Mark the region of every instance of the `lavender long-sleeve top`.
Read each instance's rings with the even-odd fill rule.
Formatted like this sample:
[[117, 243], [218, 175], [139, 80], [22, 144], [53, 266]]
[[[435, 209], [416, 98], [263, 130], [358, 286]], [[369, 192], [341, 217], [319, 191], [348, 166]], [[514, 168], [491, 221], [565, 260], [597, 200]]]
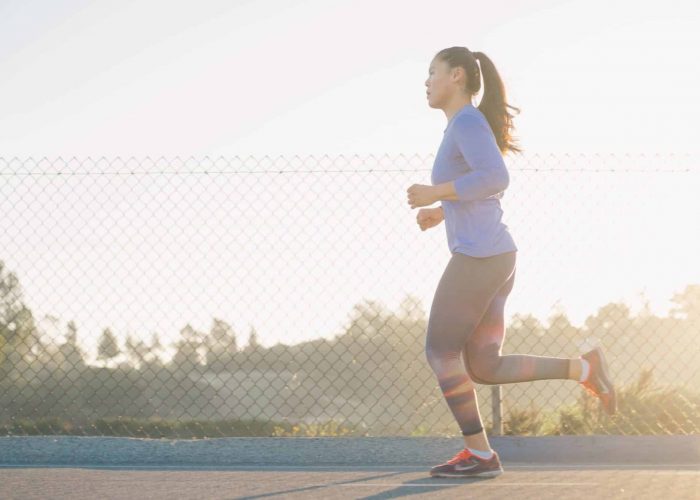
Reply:
[[505, 163], [487, 119], [480, 110], [468, 103], [454, 114], [447, 125], [432, 168], [431, 181], [433, 185], [453, 181], [459, 200], [441, 200], [449, 249], [452, 253], [457, 252], [476, 257], [485, 257], [518, 250], [507, 225], [502, 222], [503, 211], [499, 203], [510, 180]]

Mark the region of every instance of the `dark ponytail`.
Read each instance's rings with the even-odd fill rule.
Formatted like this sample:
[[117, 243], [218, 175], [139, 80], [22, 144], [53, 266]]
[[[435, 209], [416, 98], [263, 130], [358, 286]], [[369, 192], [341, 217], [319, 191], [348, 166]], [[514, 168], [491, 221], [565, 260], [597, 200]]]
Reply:
[[468, 88], [464, 89], [471, 95], [478, 93], [481, 87], [480, 73], [483, 77], [484, 85], [483, 97], [478, 107], [489, 123], [493, 132], [500, 150], [504, 154], [509, 151], [522, 152], [521, 148], [516, 143], [510, 132], [514, 127], [512, 121], [513, 115], [508, 112], [508, 107], [520, 114], [520, 109], [510, 105], [506, 102], [506, 96], [504, 84], [493, 62], [482, 52], [472, 52], [465, 47], [452, 47], [441, 50], [435, 56], [448, 63], [450, 68], [461, 67], [466, 71]]

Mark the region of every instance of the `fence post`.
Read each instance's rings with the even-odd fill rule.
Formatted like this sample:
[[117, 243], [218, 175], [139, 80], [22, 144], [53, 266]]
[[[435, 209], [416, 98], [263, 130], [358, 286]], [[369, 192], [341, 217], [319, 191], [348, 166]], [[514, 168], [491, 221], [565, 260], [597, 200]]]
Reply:
[[493, 427], [492, 434], [496, 436], [503, 434], [502, 409], [502, 394], [501, 385], [492, 385], [491, 388], [492, 414]]

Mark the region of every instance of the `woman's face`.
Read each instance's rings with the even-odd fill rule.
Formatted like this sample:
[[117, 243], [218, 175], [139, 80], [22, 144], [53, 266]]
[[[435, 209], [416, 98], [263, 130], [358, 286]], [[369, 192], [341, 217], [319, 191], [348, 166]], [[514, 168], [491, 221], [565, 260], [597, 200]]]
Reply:
[[441, 60], [437, 58], [431, 62], [428, 70], [429, 76], [425, 82], [427, 98], [429, 106], [436, 108], [443, 108], [449, 102], [451, 98], [459, 89], [459, 85], [465, 83], [460, 80], [459, 68], [450, 68], [447, 62]]

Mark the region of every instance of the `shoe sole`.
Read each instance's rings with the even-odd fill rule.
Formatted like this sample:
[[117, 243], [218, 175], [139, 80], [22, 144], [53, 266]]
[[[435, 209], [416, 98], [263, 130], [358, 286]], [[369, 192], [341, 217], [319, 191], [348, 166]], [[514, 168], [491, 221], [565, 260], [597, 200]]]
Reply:
[[500, 475], [504, 472], [502, 468], [499, 470], [489, 471], [485, 471], [480, 473], [474, 474], [464, 474], [444, 472], [434, 473], [429, 474], [433, 477], [442, 477], [451, 478], [456, 477], [460, 478], [483, 477], [495, 477]]
[[612, 415], [616, 412], [616, 397], [615, 390], [610, 378], [608, 371], [608, 367], [606, 359], [600, 347], [596, 347], [594, 350], [599, 358], [600, 362], [599, 365], [603, 375], [605, 379], [604, 381], [609, 390], [610, 404], [610, 410], [608, 413]]

